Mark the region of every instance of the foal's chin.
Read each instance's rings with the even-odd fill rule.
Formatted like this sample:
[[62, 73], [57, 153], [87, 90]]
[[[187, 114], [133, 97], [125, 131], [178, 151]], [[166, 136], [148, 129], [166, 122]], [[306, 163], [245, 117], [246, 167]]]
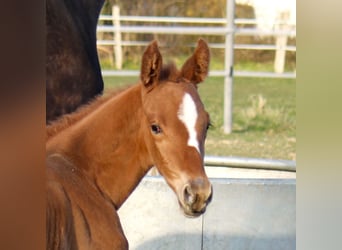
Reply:
[[182, 211], [185, 216], [189, 218], [195, 218], [200, 216], [205, 213], [206, 209], [206, 206], [199, 211], [192, 210], [192, 209], [185, 205], [183, 205], [179, 200], [179, 204]]
[[196, 218], [200, 216], [205, 213], [206, 207], [201, 210], [202, 211], [193, 211], [190, 209], [185, 207], [180, 204], [180, 206], [182, 210], [184, 215], [189, 218]]

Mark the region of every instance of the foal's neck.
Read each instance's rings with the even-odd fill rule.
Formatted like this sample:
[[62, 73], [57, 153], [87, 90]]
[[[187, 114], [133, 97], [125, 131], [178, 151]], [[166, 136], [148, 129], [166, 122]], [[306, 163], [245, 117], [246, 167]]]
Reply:
[[55, 153], [60, 154], [69, 160], [87, 176], [95, 185], [106, 199], [110, 199], [114, 206], [118, 209], [126, 199], [149, 169], [153, 163], [149, 155], [146, 143], [146, 123], [141, 101], [141, 90], [139, 85], [136, 85], [109, 100], [80, 121], [51, 139], [47, 144], [47, 151], [49, 155]]

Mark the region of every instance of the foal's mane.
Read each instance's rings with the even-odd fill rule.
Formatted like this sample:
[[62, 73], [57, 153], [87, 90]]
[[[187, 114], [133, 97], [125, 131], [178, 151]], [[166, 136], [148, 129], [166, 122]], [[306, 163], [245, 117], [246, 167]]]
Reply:
[[[70, 114], [66, 114], [54, 121], [48, 124], [46, 128], [46, 141], [53, 137], [57, 134], [76, 123], [84, 118], [110, 99], [117, 95], [125, 90], [131, 86], [130, 85], [116, 90], [112, 90], [111, 92], [104, 95], [95, 97], [90, 103], [81, 106], [77, 110]], [[167, 80], [177, 81], [178, 79], [179, 72], [176, 67], [174, 63], [169, 63], [162, 68], [159, 79], [160, 81]]]
[[97, 96], [87, 104], [81, 106], [75, 111], [69, 114], [66, 114], [48, 124], [46, 128], [46, 141], [47, 141], [54, 136], [60, 132], [76, 123], [91, 113], [103, 104], [113, 97], [117, 95], [127, 88], [130, 86], [128, 86], [121, 89], [111, 91], [111, 92], [101, 96], [101, 95]]

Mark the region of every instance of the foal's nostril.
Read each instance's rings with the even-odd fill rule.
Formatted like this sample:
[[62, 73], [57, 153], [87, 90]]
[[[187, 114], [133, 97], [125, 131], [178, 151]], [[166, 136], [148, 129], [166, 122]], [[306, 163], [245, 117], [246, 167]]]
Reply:
[[203, 179], [196, 179], [189, 182], [183, 186], [182, 194], [181, 192], [179, 202], [186, 216], [195, 217], [199, 216], [205, 212], [207, 205], [211, 202], [213, 194], [213, 189], [210, 183], [203, 181]]
[[184, 189], [184, 199], [186, 204], [190, 206], [194, 204], [196, 202], [197, 198], [197, 194], [193, 192], [190, 185], [186, 185]]

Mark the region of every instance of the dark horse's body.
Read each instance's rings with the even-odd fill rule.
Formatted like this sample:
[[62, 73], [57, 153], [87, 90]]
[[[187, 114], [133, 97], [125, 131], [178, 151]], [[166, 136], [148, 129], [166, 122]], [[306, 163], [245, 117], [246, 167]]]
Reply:
[[83, 104], [87, 103], [97, 95], [102, 93], [103, 89], [103, 83], [96, 46], [96, 27], [100, 11], [105, 0], [47, 0], [46, 5], [46, 26], [47, 30], [46, 65], [46, 122], [51, 121], [64, 114], [72, 112]]

